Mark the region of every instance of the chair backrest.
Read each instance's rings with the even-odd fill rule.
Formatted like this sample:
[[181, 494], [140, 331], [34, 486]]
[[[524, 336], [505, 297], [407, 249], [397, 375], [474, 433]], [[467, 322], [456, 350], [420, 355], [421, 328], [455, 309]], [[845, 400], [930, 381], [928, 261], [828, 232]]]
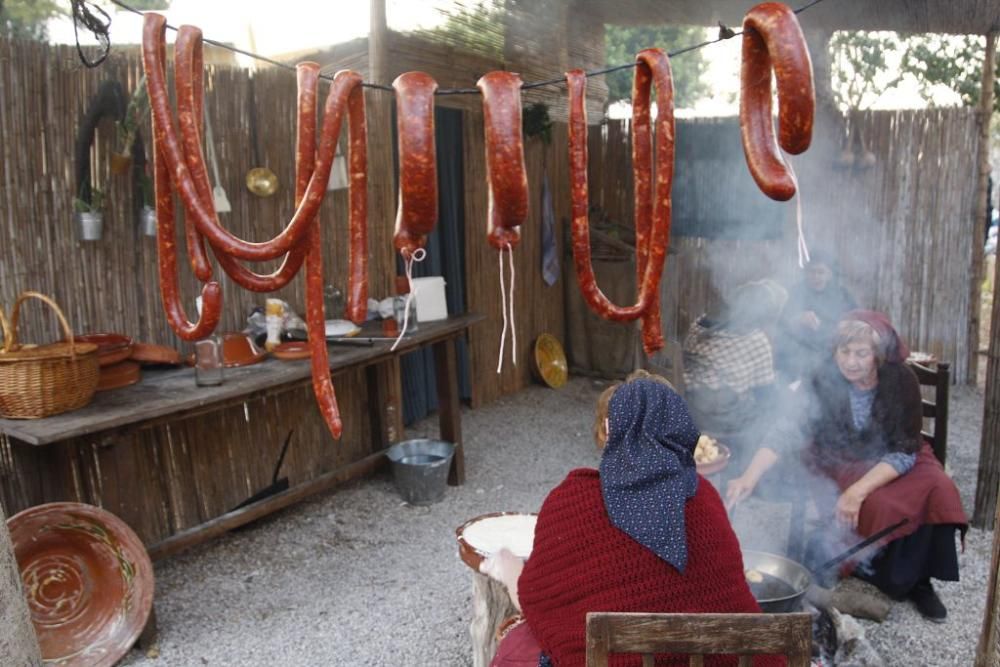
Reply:
[[808, 667], [811, 655], [812, 631], [811, 616], [807, 613], [775, 614], [701, 614], [592, 612], [587, 614], [586, 639], [587, 667], [607, 667], [610, 654], [642, 654], [644, 667], [653, 667], [655, 654], [677, 654], [690, 656], [689, 665], [701, 666], [705, 655], [719, 654], [740, 656], [739, 667], [750, 667], [752, 655], [786, 655], [788, 667]]
[[921, 433], [931, 446], [935, 455], [943, 466], [946, 463], [950, 382], [950, 364], [946, 362], [940, 362], [926, 365], [914, 362], [907, 363], [915, 373], [922, 387], [932, 387], [934, 399], [922, 398], [923, 414], [926, 426], [928, 420], [933, 420], [930, 430], [926, 429]]

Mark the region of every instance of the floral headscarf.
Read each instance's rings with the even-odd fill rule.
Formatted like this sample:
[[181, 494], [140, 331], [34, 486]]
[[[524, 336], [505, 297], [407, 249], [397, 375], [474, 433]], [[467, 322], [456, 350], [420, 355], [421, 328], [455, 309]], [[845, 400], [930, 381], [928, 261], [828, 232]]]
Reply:
[[650, 379], [639, 379], [623, 384], [612, 396], [609, 406], [609, 433], [599, 470], [604, 502], [612, 524], [682, 572], [686, 568], [687, 550], [684, 509], [687, 500], [695, 495], [698, 483], [693, 453], [700, 435], [694, 424], [684, 400], [667, 385]]

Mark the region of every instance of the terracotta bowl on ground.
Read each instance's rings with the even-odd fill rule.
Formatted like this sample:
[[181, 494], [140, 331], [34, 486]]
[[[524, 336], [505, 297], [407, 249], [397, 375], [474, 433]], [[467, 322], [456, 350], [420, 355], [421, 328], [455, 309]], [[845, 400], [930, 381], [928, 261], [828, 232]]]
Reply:
[[222, 333], [224, 367], [229, 368], [245, 366], [260, 362], [267, 356], [267, 352], [256, 345], [249, 335], [240, 332]]
[[[473, 541], [467, 541], [467, 534], [471, 526], [478, 524], [482, 526], [483, 522], [502, 517], [537, 517], [537, 513], [503, 512], [496, 512], [478, 516], [465, 522], [456, 529], [459, 556], [469, 567], [478, 572], [480, 565], [484, 559], [490, 556], [491, 552]], [[527, 560], [531, 548], [525, 553], [520, 553], [510, 545], [502, 545], [512, 549], [515, 554]]]
[[120, 388], [137, 383], [141, 378], [141, 367], [138, 362], [126, 360], [109, 366], [101, 366], [98, 381], [97, 391], [102, 391]]
[[78, 342], [92, 343], [98, 345], [98, 362], [101, 367], [111, 365], [127, 359], [131, 356], [133, 342], [131, 338], [122, 334], [112, 333], [92, 333], [75, 335], [74, 340]]
[[35, 506], [13, 516], [7, 522], [32, 619], [44, 662], [65, 667], [110, 667], [125, 655], [143, 630], [151, 610], [154, 587], [153, 569], [145, 547], [128, 525], [111, 513], [90, 505], [65, 502]]

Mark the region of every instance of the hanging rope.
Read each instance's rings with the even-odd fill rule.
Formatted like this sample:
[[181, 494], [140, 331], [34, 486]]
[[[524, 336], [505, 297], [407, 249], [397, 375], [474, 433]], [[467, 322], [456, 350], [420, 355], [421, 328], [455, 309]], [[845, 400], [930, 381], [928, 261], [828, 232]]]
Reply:
[[391, 348], [394, 352], [405, 334], [409, 324], [409, 316], [411, 307], [411, 303], [414, 296], [415, 290], [412, 273], [414, 263], [422, 262], [426, 257], [426, 252], [423, 248], [419, 248], [410, 256], [407, 251], [403, 251], [404, 258], [405, 272], [409, 288], [406, 297], [404, 307], [404, 318], [402, 326], [398, 335]]
[[[110, 41], [109, 30], [111, 23], [110, 17], [104, 10], [93, 3], [85, 0], [71, 0], [75, 41], [80, 60], [87, 68], [95, 68], [105, 61], [110, 52]], [[81, 24], [98, 42], [102, 50], [100, 56], [95, 60], [89, 60], [86, 55], [80, 42], [79, 29]], [[91, 8], [100, 14], [100, 18], [92, 12]]]

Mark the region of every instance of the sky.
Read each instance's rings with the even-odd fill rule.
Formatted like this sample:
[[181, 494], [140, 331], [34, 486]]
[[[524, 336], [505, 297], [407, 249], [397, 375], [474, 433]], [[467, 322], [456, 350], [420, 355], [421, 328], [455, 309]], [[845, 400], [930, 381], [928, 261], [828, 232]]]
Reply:
[[[368, 35], [368, 3], [363, 0], [264, 0], [173, 0], [170, 9], [163, 12], [172, 25], [192, 24], [202, 28], [205, 37], [266, 55], [274, 55], [330, 45]], [[715, 94], [698, 102], [693, 109], [677, 110], [677, 116], [706, 116], [733, 115], [738, 113], [740, 40], [735, 38], [706, 47], [703, 51], [707, 62], [706, 78]], [[441, 21], [433, 0], [387, 0], [387, 20], [391, 28], [431, 27]], [[918, 108], [926, 106], [914, 80], [910, 80], [871, 103], [872, 108]], [[112, 23], [111, 33], [112, 43], [138, 43], [141, 39], [141, 18], [127, 11], [111, 11]], [[67, 19], [52, 22], [49, 27], [52, 41], [70, 43], [74, 40], [72, 23]], [[957, 103], [957, 95], [944, 88], [935, 98], [936, 105], [952, 105]], [[611, 115], [627, 115], [629, 109], [612, 107]], [[250, 59], [238, 55], [240, 65], [250, 66]], [[168, 41], [173, 39], [173, 31], [168, 31]]]

